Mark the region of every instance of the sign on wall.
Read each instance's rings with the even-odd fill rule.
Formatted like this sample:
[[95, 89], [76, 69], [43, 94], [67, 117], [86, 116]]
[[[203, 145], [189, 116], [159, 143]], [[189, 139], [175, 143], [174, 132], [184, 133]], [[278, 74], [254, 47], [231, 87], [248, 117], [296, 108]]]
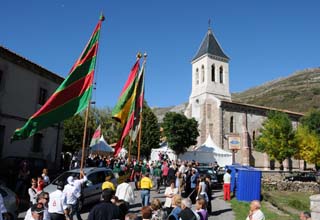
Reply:
[[231, 135], [229, 136], [228, 137], [228, 141], [229, 149], [232, 150], [240, 150], [241, 148], [241, 139], [240, 135]]

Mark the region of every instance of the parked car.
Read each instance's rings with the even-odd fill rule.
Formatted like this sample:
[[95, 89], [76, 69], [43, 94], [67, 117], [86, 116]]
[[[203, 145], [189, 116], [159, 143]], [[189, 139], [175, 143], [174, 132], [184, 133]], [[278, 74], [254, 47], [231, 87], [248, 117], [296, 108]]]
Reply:
[[[103, 167], [93, 167], [89, 168], [84, 168], [83, 170], [88, 179], [88, 180], [82, 187], [82, 195], [80, 203], [80, 207], [82, 208], [82, 206], [89, 204], [99, 202], [102, 191], [102, 184], [105, 180], [105, 177], [111, 175], [111, 180], [115, 185], [116, 186], [117, 185], [117, 181], [111, 169]], [[50, 193], [57, 189], [57, 183], [61, 181], [67, 184], [67, 179], [70, 175], [71, 176], [79, 178], [80, 174], [80, 169], [75, 169], [64, 172], [60, 175], [47, 186], [43, 190]]]
[[16, 220], [18, 215], [18, 212], [19, 200], [16, 194], [8, 188], [4, 186], [0, 186], [0, 194], [2, 195], [4, 202], [4, 204], [10, 217], [10, 219], [8, 220]]
[[212, 167], [200, 166], [198, 167], [197, 168], [197, 169], [200, 175], [208, 175], [210, 176], [212, 188], [215, 189], [219, 188], [221, 184], [219, 184], [217, 176], [214, 172]]
[[286, 176], [284, 180], [289, 181], [293, 181], [310, 182], [314, 182], [316, 181], [316, 177], [315, 173], [309, 173], [303, 172], [301, 173], [296, 173], [289, 176]]

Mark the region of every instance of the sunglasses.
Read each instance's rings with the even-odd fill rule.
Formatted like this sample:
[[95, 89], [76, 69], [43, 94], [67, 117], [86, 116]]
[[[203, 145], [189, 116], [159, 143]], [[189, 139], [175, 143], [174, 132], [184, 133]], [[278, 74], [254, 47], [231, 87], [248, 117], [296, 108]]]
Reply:
[[49, 200], [49, 197], [45, 197], [42, 199]]

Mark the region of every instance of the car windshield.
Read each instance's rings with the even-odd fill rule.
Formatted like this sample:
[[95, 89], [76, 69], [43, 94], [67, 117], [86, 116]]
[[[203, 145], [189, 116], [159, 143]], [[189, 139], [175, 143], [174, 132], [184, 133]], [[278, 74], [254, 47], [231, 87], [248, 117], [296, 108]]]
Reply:
[[217, 178], [212, 169], [208, 168], [199, 168], [198, 171], [201, 175], [202, 174], [208, 175], [207, 174], [211, 176], [209, 177], [213, 180], [217, 179]]
[[66, 172], [62, 174], [55, 179], [52, 183], [52, 184], [57, 185], [57, 183], [61, 181], [65, 184], [67, 183], [67, 179], [70, 175], [71, 176], [79, 178], [80, 174], [77, 172]]

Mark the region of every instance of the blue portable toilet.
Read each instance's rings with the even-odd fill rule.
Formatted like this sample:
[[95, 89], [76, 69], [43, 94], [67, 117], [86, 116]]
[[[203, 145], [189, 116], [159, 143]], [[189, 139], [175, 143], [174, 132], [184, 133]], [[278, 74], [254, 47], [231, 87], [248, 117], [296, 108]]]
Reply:
[[237, 168], [236, 169], [237, 173], [236, 184], [236, 196], [237, 200], [241, 201], [245, 201], [249, 202], [253, 200], [261, 200], [261, 180], [262, 172], [259, 170], [252, 167], [239, 167]]

